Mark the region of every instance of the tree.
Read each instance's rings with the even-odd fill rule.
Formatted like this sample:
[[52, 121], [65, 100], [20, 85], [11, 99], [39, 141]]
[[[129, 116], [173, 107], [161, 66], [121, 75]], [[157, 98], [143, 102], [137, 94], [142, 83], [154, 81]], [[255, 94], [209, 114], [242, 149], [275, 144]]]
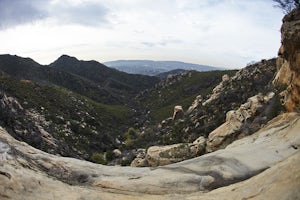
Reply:
[[300, 8], [300, 0], [274, 0], [272, 1], [276, 3], [275, 7], [277, 7], [283, 10], [284, 14], [286, 14], [290, 13], [293, 9], [298, 8]]

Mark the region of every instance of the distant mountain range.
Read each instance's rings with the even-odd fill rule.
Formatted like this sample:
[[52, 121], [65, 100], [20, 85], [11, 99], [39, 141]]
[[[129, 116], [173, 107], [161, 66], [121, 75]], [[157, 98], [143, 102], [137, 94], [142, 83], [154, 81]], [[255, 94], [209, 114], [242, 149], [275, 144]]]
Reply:
[[20, 79], [26, 79], [48, 84], [52, 84], [67, 88], [68, 89], [77, 93], [88, 97], [99, 102], [109, 104], [122, 104], [134, 95], [143, 90], [150, 88], [159, 82], [159, 78], [141, 75], [128, 74], [108, 67], [96, 61], [81, 61], [74, 57], [63, 55], [49, 65], [41, 65], [30, 58], [24, 58], [7, 54], [5, 55], [0, 55], [0, 70], [1, 72]]
[[125, 72], [132, 74], [140, 74], [154, 76], [158, 75], [158, 74], [177, 69], [189, 70], [204, 71], [222, 70], [225, 68], [221, 68], [203, 65], [188, 63], [176, 61], [162, 61], [142, 60], [116, 60], [118, 61], [114, 61], [104, 62], [105, 65], [119, 70]]

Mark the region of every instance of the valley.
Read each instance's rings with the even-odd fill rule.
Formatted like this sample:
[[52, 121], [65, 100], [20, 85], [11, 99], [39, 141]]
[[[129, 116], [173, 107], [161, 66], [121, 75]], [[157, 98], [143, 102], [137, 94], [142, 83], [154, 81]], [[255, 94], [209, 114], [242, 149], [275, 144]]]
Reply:
[[[93, 60], [87, 61], [67, 55], [63, 55], [49, 65], [42, 65], [32, 59], [8, 54], [0, 54], [0, 199], [169, 199], [210, 199], [300, 199], [300, 80], [300, 10], [298, 6], [284, 17], [281, 32], [281, 44], [277, 58], [263, 59], [238, 70], [219, 70], [199, 71], [176, 68], [164, 74], [157, 75], [158, 67], [151, 76], [119, 71]], [[138, 62], [134, 62], [133, 69]]]

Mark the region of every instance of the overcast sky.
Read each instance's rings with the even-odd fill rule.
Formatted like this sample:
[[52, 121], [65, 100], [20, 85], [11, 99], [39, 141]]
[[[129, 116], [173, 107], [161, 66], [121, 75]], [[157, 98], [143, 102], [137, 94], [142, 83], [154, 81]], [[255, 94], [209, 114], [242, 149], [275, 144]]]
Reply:
[[240, 68], [252, 61], [258, 61], [264, 58], [271, 58], [276, 56], [280, 43], [280, 28], [283, 15], [281, 10], [274, 8], [272, 0], [0, 0], [0, 54], [14, 54], [24, 57], [30, 57], [42, 64], [49, 64], [63, 54], [67, 54], [83, 60], [96, 60], [101, 62], [122, 59], [174, 60], [216, 66], [232, 68]]

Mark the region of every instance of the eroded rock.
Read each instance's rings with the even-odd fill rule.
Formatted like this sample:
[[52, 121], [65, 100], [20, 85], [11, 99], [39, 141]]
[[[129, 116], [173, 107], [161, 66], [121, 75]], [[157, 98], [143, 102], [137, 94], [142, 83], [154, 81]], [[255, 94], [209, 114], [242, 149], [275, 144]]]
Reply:
[[300, 51], [299, 53], [300, 45], [300, 9], [296, 9], [284, 17], [282, 26], [281, 31], [281, 46], [278, 53], [277, 65], [278, 71], [275, 79], [274, 80], [274, 85], [280, 85], [287, 88], [281, 93], [283, 97], [283, 102], [288, 111], [300, 111]]
[[184, 115], [184, 112], [182, 106], [178, 105], [174, 107], [173, 120], [181, 119]]
[[130, 166], [133, 167], [145, 167], [149, 166], [148, 162], [146, 158], [146, 149], [138, 149], [136, 154], [137, 154], [135, 159], [131, 162]]
[[275, 102], [272, 102], [275, 96], [275, 92], [271, 92], [266, 95], [259, 94], [249, 98], [247, 102], [241, 105], [239, 109], [227, 112], [226, 117], [226, 122], [216, 129], [210, 133], [208, 137], [206, 150], [209, 152], [215, 151], [215, 150], [226, 147], [229, 144], [240, 137], [253, 133], [261, 128], [261, 126], [267, 122]]
[[196, 145], [188, 144], [181, 143], [181, 144], [168, 145], [164, 146], [153, 146], [151, 147], [147, 150], [146, 159], [148, 162], [148, 166], [154, 167], [159, 166], [161, 166], [173, 163], [180, 162], [180, 161], [195, 157], [197, 156], [197, 150]]
[[148, 167], [148, 166], [152, 167], [161, 166], [169, 164], [176, 163], [181, 161], [199, 156], [205, 153], [206, 139], [202, 136], [196, 140], [192, 143], [184, 143], [162, 146], [153, 146], [148, 148], [147, 152], [142, 152], [138, 153], [136, 157], [131, 164], [132, 167]]
[[204, 102], [201, 104], [204, 106], [210, 103], [216, 99], [220, 98], [221, 92], [225, 89], [223, 88], [227, 86], [230, 79], [231, 78], [227, 75], [223, 75], [222, 80], [222, 82], [221, 82], [214, 88], [210, 97]]

